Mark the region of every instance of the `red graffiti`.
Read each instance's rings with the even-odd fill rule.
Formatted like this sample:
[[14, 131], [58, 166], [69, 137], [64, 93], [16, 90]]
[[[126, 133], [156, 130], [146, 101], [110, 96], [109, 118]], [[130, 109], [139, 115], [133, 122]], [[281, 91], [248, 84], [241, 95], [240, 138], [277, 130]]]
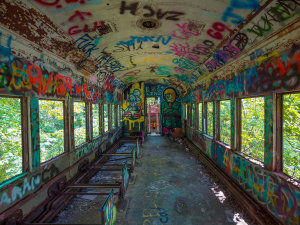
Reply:
[[68, 31], [69, 36], [70, 35], [74, 35], [82, 32], [85, 33], [93, 32], [97, 30], [97, 28], [101, 28], [101, 27], [105, 26], [105, 22], [103, 21], [99, 22], [101, 23], [95, 22], [93, 24], [93, 28], [91, 29], [90, 30], [89, 25], [85, 24], [83, 28], [84, 29], [80, 29], [78, 25], [70, 27]]
[[77, 17], [79, 17], [81, 21], [84, 21], [85, 19], [84, 15], [88, 16], [92, 16], [92, 13], [88, 12], [81, 12], [77, 10], [74, 12], [74, 13], [69, 19], [70, 23], [72, 21]]
[[[225, 25], [223, 23], [219, 22], [216, 22], [211, 26], [215, 29], [213, 30], [214, 29], [209, 29], [207, 32], [208, 35], [215, 39], [221, 40], [222, 38], [223, 40], [223, 36], [221, 32], [225, 31], [226, 30], [230, 32], [231, 33], [233, 33], [233, 31]], [[215, 32], [216, 31], [218, 32]]]

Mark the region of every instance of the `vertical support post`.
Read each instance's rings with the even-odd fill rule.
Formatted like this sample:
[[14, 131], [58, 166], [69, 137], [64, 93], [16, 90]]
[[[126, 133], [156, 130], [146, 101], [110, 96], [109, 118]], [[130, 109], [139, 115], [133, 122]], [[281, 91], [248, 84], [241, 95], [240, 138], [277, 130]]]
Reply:
[[31, 136], [32, 155], [32, 168], [35, 169], [40, 165], [40, 144], [39, 125], [39, 103], [38, 98], [34, 97], [33, 96], [30, 100], [30, 121], [31, 133], [30, 138]]
[[71, 127], [70, 132], [70, 136], [71, 148], [71, 152], [74, 148], [75, 150], [75, 142], [74, 127], [74, 100], [72, 99], [70, 99], [70, 129]]
[[264, 101], [265, 99], [264, 106], [265, 104], [264, 110], [265, 108], [264, 130], [264, 164], [266, 169], [270, 170], [274, 170], [274, 161], [273, 159], [275, 155], [273, 151], [273, 103], [273, 96], [271, 95], [269, 96], [265, 96]]
[[273, 121], [274, 126], [273, 129], [273, 141], [276, 145], [273, 145], [274, 151], [273, 159], [274, 167], [274, 171], [278, 172], [282, 172], [283, 170], [283, 131], [282, 127], [283, 123], [283, 95], [281, 94], [274, 94], [275, 96], [275, 103], [273, 111], [275, 116], [274, 120]]
[[237, 151], [241, 151], [241, 146], [242, 142], [241, 137], [241, 131], [242, 131], [241, 127], [242, 123], [241, 118], [242, 120], [241, 109], [242, 104], [241, 99], [235, 99], [235, 119], [236, 117], [235, 124], [235, 141], [236, 139], [235, 146], [235, 150]]
[[215, 127], [215, 138], [216, 140], [220, 140], [220, 101], [216, 101], [214, 102], [215, 108], [214, 106], [215, 110], [214, 116], [215, 118], [215, 124], [214, 129]]
[[71, 150], [71, 134], [70, 136], [71, 130], [71, 119], [70, 104], [70, 100], [68, 99], [63, 101], [63, 105], [64, 123], [64, 146], [65, 152], [70, 152]]
[[231, 138], [230, 136], [231, 142], [231, 148], [233, 149], [235, 145], [235, 108], [236, 110], [235, 105], [236, 107], [235, 103], [235, 99], [231, 99], [230, 102], [230, 112], [231, 120], [230, 118], [231, 124]]

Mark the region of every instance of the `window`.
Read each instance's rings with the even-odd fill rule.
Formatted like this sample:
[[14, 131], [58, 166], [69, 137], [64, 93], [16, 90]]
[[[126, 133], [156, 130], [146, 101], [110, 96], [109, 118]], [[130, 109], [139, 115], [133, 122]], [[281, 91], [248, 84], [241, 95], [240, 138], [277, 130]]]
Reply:
[[107, 132], [108, 130], [108, 104], [104, 104], [104, 132]]
[[85, 142], [86, 142], [86, 110], [85, 103], [83, 102], [74, 102], [74, 130], [75, 146], [77, 146]]
[[112, 119], [111, 121], [112, 129], [116, 128], [115, 127], [115, 108], [114, 104], [111, 104], [111, 111]]
[[120, 105], [117, 105], [117, 117], [118, 127], [120, 123]]
[[207, 102], [207, 134], [211, 136], [213, 136], [213, 102]]
[[198, 129], [201, 131], [203, 131], [203, 119], [202, 121], [203, 114], [203, 110], [202, 112], [203, 108], [203, 103], [199, 103], [198, 108], [199, 112], [198, 110], [198, 119], [199, 125]]
[[63, 102], [61, 101], [39, 100], [39, 110], [40, 132], [40, 154], [41, 162], [44, 162], [60, 154], [64, 153], [64, 115]]
[[231, 145], [231, 115], [230, 100], [225, 100], [227, 101], [221, 101], [220, 104], [220, 141], [221, 141], [229, 145]]
[[283, 172], [295, 178], [300, 180], [300, 93], [295, 94], [289, 94], [283, 95], [283, 128], [282, 126], [283, 132]]
[[242, 99], [242, 129], [241, 138], [242, 140], [241, 151], [263, 162], [264, 156], [264, 97], [258, 97], [256, 98], [252, 98]]
[[8, 179], [21, 173], [23, 169], [22, 164], [22, 136], [21, 132], [22, 128], [21, 121], [21, 102], [19, 98], [2, 98], [1, 96], [0, 101], [0, 162], [0, 183]]
[[188, 106], [189, 105], [185, 104], [185, 118], [187, 121], [188, 117]]
[[99, 127], [100, 121], [99, 104], [92, 104], [92, 108], [93, 124], [93, 137], [95, 137], [99, 136], [100, 132]]

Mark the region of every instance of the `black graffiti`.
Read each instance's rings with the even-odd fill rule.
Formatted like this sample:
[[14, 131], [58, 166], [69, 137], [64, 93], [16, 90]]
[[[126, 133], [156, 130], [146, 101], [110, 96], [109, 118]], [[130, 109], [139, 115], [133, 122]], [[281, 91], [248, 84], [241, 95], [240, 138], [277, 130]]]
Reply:
[[[156, 15], [157, 20], [158, 19], [162, 19], [164, 18], [167, 20], [177, 21], [181, 18], [177, 18], [180, 16], [185, 14], [183, 12], [171, 11], [167, 11], [163, 12], [162, 9], [158, 9], [156, 12], [151, 6], [148, 5], [146, 5], [142, 8], [147, 12], [142, 15], [147, 18], [152, 17]], [[132, 15], [136, 15], [136, 12], [138, 8], [138, 2], [132, 3], [129, 5], [127, 5], [125, 1], [122, 1], [121, 4], [120, 10], [120, 14], [124, 14], [125, 12], [125, 11], [129, 10]]]
[[143, 41], [141, 41], [136, 47], [136, 43], [134, 41], [133, 45], [128, 45], [121, 43], [123, 44], [117, 45], [116, 45], [114, 50], [112, 51], [115, 52], [120, 52], [133, 51], [143, 49], [142, 47], [143, 43]]
[[41, 176], [43, 184], [44, 183], [46, 183], [47, 182], [59, 174], [59, 170], [53, 163], [48, 170], [48, 168], [46, 168], [44, 169]]
[[274, 25], [274, 24], [283, 22], [297, 15], [297, 10], [300, 5], [299, 1], [295, 0], [277, 0], [276, 5], [267, 10], [266, 11], [260, 18], [260, 20], [249, 29], [246, 29], [250, 32], [255, 34], [260, 37], [264, 35], [264, 33], [270, 31]]

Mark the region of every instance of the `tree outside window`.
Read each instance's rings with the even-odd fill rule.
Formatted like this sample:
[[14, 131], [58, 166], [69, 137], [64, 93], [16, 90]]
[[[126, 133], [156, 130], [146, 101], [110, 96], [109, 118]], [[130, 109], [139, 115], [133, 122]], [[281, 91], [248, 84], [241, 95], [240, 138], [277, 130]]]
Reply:
[[75, 142], [75, 146], [78, 146], [83, 143], [86, 142], [86, 110], [85, 103], [83, 102], [74, 102], [74, 132]]

